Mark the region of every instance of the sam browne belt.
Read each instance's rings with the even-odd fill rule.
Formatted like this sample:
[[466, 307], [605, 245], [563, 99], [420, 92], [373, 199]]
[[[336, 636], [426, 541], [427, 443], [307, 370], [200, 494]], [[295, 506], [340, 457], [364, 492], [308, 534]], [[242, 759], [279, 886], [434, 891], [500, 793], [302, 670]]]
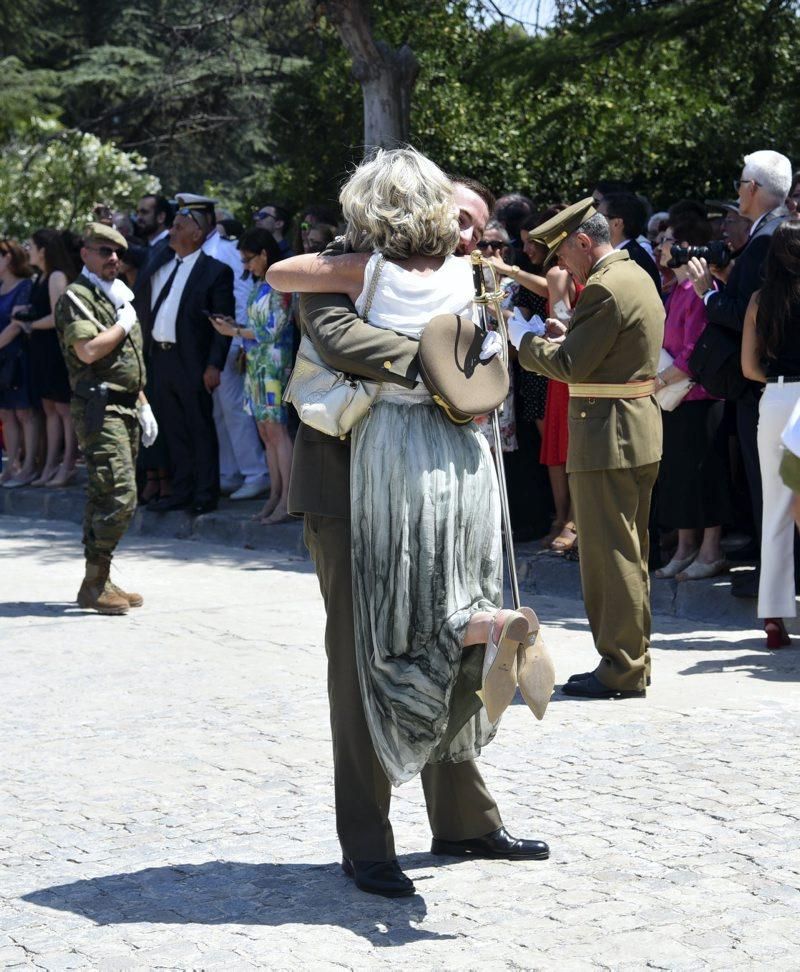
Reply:
[[651, 396], [655, 391], [655, 379], [651, 379], [622, 383], [577, 383], [568, 385], [570, 397], [617, 399], [636, 399]]

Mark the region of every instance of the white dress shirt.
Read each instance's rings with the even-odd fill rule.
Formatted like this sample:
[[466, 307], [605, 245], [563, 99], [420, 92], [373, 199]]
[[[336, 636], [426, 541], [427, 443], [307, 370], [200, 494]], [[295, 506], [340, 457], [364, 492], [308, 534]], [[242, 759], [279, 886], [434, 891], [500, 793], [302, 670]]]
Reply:
[[154, 247], [163, 240], [169, 236], [169, 232], [166, 228], [149, 240], [147, 245], [150, 247]]
[[[188, 278], [202, 251], [198, 250], [182, 258], [170, 291], [163, 302], [153, 323], [153, 340], [160, 342], [176, 343], [176, 320], [183, 292]], [[162, 290], [175, 268], [175, 261], [173, 260], [160, 268], [153, 276], [151, 303], [151, 309], [154, 307]]]

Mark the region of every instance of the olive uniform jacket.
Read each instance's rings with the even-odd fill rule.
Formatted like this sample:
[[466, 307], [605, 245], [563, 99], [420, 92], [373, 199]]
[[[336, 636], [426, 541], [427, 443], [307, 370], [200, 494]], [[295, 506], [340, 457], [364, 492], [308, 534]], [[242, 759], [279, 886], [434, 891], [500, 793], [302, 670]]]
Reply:
[[[595, 265], [578, 300], [565, 340], [559, 345], [531, 335], [524, 336], [519, 352], [519, 362], [525, 368], [566, 383], [624, 383], [654, 378], [658, 368], [659, 353], [663, 342], [665, 310], [649, 275], [622, 251], [613, 251]], [[660, 460], [662, 449], [662, 422], [660, 408], [653, 396], [636, 399], [570, 397], [567, 473], [642, 466]]]
[[[383, 380], [410, 387], [416, 384], [418, 341], [385, 329], [372, 326], [358, 316], [352, 302], [342, 294], [301, 294], [299, 305], [299, 322], [302, 333], [308, 333], [321, 357], [332, 368], [373, 380]], [[344, 440], [321, 433], [301, 423], [295, 440], [287, 509], [293, 514], [313, 513], [317, 515], [350, 518], [350, 437]]]
[[[86, 318], [64, 292], [55, 306], [54, 321], [73, 392], [78, 381], [105, 382], [111, 390], [126, 393], [138, 393], [144, 388], [146, 380], [141, 326], [137, 323], [132, 329], [129, 335], [104, 357], [89, 365], [79, 359], [74, 348], [76, 341], [90, 339], [116, 323], [116, 309], [106, 295], [84, 275], [80, 275], [66, 290], [75, 294], [86, 309], [101, 326]], [[110, 412], [133, 413], [136, 409], [110, 403], [106, 410]], [[73, 399], [73, 405], [79, 404]]]

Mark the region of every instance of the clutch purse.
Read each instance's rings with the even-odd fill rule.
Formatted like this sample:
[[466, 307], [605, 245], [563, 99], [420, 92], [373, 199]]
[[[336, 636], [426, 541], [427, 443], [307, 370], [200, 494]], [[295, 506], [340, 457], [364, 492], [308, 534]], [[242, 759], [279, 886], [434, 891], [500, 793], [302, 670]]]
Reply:
[[432, 318], [422, 332], [418, 356], [419, 372], [435, 403], [441, 407], [449, 419], [457, 424], [466, 424], [477, 416], [491, 412], [503, 403], [509, 391], [509, 375], [505, 355], [497, 354], [485, 362], [479, 358], [486, 333], [471, 320], [454, 314], [444, 314]]
[[[669, 384], [655, 392], [655, 397], [663, 411], [673, 411], [696, 383], [688, 375], [686, 378]], [[659, 373], [672, 365], [674, 360], [667, 350], [662, 347], [659, 356], [658, 369]]]
[[[369, 410], [378, 392], [379, 383], [365, 380], [329, 367], [320, 356], [309, 335], [304, 334], [301, 340], [292, 372], [283, 395], [284, 400], [294, 405], [302, 422], [312, 428], [327, 435], [345, 438], [355, 425]], [[362, 317], [365, 321], [372, 304], [377, 284], [385, 259], [381, 257], [374, 269]]]

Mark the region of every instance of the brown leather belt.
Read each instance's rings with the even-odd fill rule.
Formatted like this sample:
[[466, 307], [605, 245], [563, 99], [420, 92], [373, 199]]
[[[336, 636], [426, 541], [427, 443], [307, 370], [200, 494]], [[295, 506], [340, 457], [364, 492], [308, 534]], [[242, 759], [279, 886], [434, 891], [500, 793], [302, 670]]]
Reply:
[[655, 393], [655, 379], [650, 379], [624, 383], [581, 383], [569, 384], [569, 396], [583, 398], [628, 399], [634, 399], [647, 397]]

